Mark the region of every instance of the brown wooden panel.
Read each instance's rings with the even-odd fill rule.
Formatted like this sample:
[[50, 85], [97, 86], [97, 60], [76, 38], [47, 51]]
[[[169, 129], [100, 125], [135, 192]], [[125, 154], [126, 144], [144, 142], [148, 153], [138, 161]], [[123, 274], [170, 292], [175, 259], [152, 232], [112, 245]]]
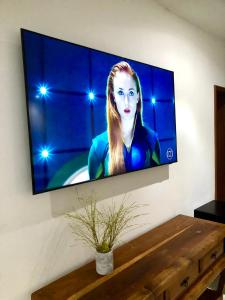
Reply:
[[179, 298], [179, 300], [195, 300], [199, 298], [204, 290], [212, 283], [225, 267], [225, 256], [223, 256], [209, 268], [196, 282]]
[[224, 243], [222, 240], [218, 245], [211, 250], [201, 259], [200, 258], [199, 265], [199, 270], [201, 273], [203, 272], [211, 265], [222, 255], [224, 254]]
[[215, 102], [214, 106], [215, 116], [214, 115], [215, 121], [215, 196], [216, 200], [221, 200], [225, 201], [225, 88], [215, 86], [214, 91]]
[[165, 243], [167, 240], [172, 238], [174, 234], [178, 234], [193, 224], [192, 218], [180, 215], [165, 223], [157, 227], [150, 232], [148, 232], [117, 249], [116, 249], [114, 254], [115, 268], [114, 272], [110, 275], [102, 277], [95, 272], [95, 262], [92, 262], [65, 276], [59, 279], [45, 287], [37, 291], [32, 294], [32, 300], [48, 299], [49, 300], [66, 300], [68, 299], [77, 292], [88, 288], [93, 290], [93, 285], [97, 286], [108, 280], [113, 276], [131, 264], [140, 259], [146, 252], [153, 251], [155, 247], [159, 247], [161, 243]]
[[180, 295], [186, 291], [193, 282], [197, 279], [199, 275], [198, 268], [198, 264], [195, 262], [188, 268], [183, 272], [182, 276], [180, 276], [174, 280], [173, 281], [168, 289], [168, 299], [175, 299]]
[[100, 276], [95, 273], [95, 263], [92, 262], [32, 294], [32, 300], [96, 300], [108, 300], [106, 299], [127, 300], [163, 300], [176, 298], [184, 289], [183, 282], [188, 275], [190, 284], [198, 278], [199, 260], [206, 255], [219, 243], [225, 238], [225, 225], [180, 215], [173, 219], [150, 231], [121, 247], [115, 251], [115, 270], [110, 274], [106, 276]]

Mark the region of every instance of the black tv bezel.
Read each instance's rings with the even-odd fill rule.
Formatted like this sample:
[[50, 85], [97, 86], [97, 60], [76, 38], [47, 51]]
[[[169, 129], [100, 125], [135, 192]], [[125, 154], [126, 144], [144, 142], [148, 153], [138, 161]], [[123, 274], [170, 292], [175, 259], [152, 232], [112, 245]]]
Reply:
[[[20, 32], [22, 45], [22, 50], [23, 64], [24, 74], [25, 88], [26, 100], [27, 122], [28, 126], [29, 142], [30, 162], [31, 166], [32, 188], [32, 194], [35, 195], [57, 190], [82, 184], [103, 180], [109, 178], [123, 175], [150, 169], [158, 168], [158, 167], [167, 165], [171, 165], [178, 162], [177, 145], [176, 115], [175, 94], [175, 88], [174, 71], [169, 70], [167, 69], [152, 65], [132, 59], [126, 57], [120, 56], [117, 54], [107, 52], [89, 47], [53, 37], [33, 31], [24, 28], [20, 28]], [[34, 168], [33, 161], [33, 157], [32, 152], [33, 154], [32, 139], [31, 128], [29, 112], [29, 104], [28, 89], [27, 68], [25, 54], [26, 50], [25, 49], [23, 32], [28, 32], [51, 39], [77, 46], [96, 51], [102, 53], [110, 55], [118, 56], [125, 60], [129, 60], [134, 62], [143, 64], [147, 66], [154, 67], [163, 70], [171, 72], [173, 75], [173, 82], [174, 104], [175, 135], [176, 145], [176, 160], [172, 162], [168, 163], [160, 164], [159, 166], [155, 166], [138, 169], [139, 170], [128, 171], [124, 173], [106, 176], [106, 177], [89, 180], [84, 181], [72, 184], [64, 185], [59, 187], [51, 188], [45, 188], [45, 190], [40, 192], [36, 192], [35, 189]]]

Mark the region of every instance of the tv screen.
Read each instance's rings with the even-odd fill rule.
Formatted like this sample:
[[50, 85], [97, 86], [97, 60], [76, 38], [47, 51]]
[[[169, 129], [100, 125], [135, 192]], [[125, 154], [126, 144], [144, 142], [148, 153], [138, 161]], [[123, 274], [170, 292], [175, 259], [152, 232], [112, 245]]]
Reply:
[[48, 191], [72, 185], [157, 166], [177, 162], [174, 86], [174, 72], [133, 60], [75, 44], [23, 29], [21, 29], [27, 104], [33, 190], [34, 194]]

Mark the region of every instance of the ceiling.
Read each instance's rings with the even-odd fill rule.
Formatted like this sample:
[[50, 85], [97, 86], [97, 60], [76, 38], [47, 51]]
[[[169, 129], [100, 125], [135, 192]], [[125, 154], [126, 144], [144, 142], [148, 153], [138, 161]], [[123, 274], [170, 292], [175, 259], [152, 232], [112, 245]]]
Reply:
[[225, 41], [225, 0], [154, 0], [158, 3], [174, 14], [197, 26], [203, 30], [216, 36]]

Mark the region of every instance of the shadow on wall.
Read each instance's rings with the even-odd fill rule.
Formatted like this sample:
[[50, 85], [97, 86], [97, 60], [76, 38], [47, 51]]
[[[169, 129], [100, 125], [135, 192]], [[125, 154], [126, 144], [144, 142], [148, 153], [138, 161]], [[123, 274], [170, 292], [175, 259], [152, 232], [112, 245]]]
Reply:
[[81, 197], [89, 196], [93, 194], [95, 195], [97, 202], [107, 198], [112, 198], [121, 194], [124, 194], [149, 185], [162, 182], [169, 179], [169, 165], [164, 165], [153, 169], [143, 170], [118, 176], [113, 177], [100, 180], [66, 188], [64, 189], [53, 191], [49, 193], [51, 202], [52, 216], [55, 217], [62, 215], [67, 212], [76, 210], [82, 207], [81, 203], [77, 200], [78, 196]]

